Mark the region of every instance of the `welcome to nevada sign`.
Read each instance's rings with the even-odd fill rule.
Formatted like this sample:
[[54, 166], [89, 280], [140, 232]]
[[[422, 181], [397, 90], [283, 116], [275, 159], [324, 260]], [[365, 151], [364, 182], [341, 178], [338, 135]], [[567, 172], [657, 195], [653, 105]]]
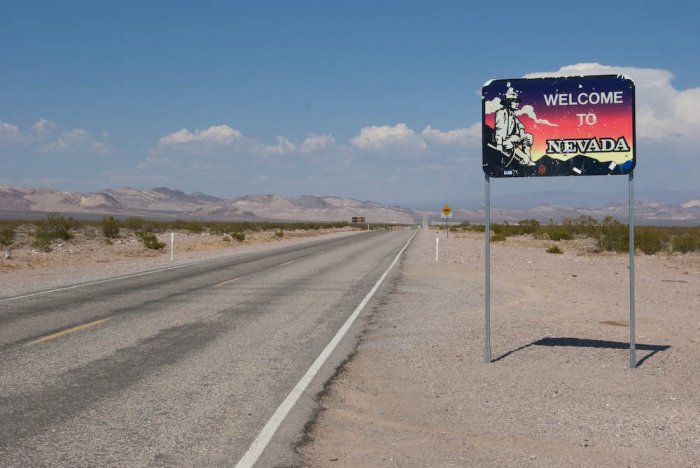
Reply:
[[633, 80], [617, 75], [491, 80], [482, 89], [483, 171], [491, 177], [618, 175], [631, 173], [635, 166], [635, 90]]

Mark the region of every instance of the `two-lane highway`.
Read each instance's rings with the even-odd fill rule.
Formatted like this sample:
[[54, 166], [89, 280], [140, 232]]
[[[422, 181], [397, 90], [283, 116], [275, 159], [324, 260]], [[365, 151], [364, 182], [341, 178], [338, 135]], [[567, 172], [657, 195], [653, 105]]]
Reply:
[[[252, 443], [325, 348], [408, 243], [414, 231], [382, 231], [320, 241], [79, 286], [0, 300], [0, 463], [4, 466], [83, 465], [235, 465], [249, 450]], [[352, 351], [359, 324], [355, 325], [303, 394], [262, 452], [259, 466], [294, 463], [293, 445], [314, 408], [314, 397], [339, 363]], [[388, 279], [376, 295], [387, 294]]]

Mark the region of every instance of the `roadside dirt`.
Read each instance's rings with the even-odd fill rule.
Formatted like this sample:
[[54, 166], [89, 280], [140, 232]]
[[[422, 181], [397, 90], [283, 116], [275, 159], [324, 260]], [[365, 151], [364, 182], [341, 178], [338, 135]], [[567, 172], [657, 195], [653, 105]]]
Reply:
[[435, 232], [421, 231], [403, 259], [395, 295], [375, 309], [354, 358], [339, 372], [321, 400], [322, 409], [299, 450], [307, 466], [688, 466], [700, 466], [700, 257], [696, 255], [636, 255], [636, 311], [637, 369], [629, 369], [629, 276], [627, 255], [587, 254], [586, 245], [576, 241], [559, 243], [565, 254], [552, 254], [544, 252], [553, 242], [521, 238], [492, 244], [491, 342], [493, 363], [484, 362], [484, 251], [483, 234], [441, 235], [439, 262], [435, 262]]

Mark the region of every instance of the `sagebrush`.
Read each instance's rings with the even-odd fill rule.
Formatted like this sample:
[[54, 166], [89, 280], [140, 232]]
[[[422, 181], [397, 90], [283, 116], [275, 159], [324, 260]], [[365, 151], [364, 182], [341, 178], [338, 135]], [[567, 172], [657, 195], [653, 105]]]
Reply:
[[[592, 238], [595, 242], [595, 251], [625, 252], [629, 250], [629, 226], [609, 216], [599, 221], [590, 216], [584, 215], [574, 219], [565, 219], [560, 223], [541, 224], [535, 220], [526, 219], [514, 224], [508, 222], [491, 224], [491, 229], [494, 234], [491, 240], [500, 241], [513, 236], [532, 234], [535, 238], [556, 241], [580, 238]], [[647, 254], [679, 252], [684, 253], [700, 251], [700, 227], [677, 227], [635, 226], [635, 249]], [[484, 225], [462, 225], [450, 227], [451, 231], [463, 231], [484, 232]]]

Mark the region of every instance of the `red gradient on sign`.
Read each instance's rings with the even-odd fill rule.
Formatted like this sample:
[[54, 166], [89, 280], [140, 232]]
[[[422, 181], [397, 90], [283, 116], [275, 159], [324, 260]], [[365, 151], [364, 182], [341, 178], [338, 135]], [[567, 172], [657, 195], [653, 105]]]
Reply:
[[[518, 116], [525, 127], [525, 132], [532, 134], [533, 138], [532, 154], [535, 159], [545, 154], [547, 146], [546, 140], [552, 139], [612, 138], [616, 140], [623, 136], [630, 148], [630, 155], [633, 150], [633, 112], [630, 105], [561, 106], [549, 107], [541, 100], [537, 102], [528, 102], [524, 100], [521, 104], [520, 109], [528, 105], [532, 106], [540, 124], [524, 113]], [[485, 116], [485, 124], [494, 129], [495, 114]], [[548, 125], [541, 122], [544, 120], [555, 125]]]

